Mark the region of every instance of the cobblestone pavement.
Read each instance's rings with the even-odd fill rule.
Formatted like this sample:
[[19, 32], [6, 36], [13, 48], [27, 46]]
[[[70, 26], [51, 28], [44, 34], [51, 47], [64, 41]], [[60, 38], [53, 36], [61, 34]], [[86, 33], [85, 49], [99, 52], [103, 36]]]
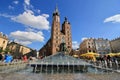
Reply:
[[112, 73], [102, 74], [89, 74], [91, 73], [85, 74], [39, 74], [41, 73], [37, 74], [33, 73], [29, 74], [19, 73], [10, 73], [12, 74], [8, 73], [10, 74], [6, 73], [1, 73], [0, 76], [0, 80], [120, 80], [120, 74], [116, 73]]

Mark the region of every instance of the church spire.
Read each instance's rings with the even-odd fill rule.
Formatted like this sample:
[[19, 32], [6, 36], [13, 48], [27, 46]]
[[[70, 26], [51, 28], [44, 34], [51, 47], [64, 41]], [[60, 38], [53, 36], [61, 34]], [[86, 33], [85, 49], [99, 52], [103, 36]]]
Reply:
[[57, 4], [56, 5], [53, 15], [59, 15], [59, 12]]
[[56, 3], [55, 12], [59, 13], [58, 7]]

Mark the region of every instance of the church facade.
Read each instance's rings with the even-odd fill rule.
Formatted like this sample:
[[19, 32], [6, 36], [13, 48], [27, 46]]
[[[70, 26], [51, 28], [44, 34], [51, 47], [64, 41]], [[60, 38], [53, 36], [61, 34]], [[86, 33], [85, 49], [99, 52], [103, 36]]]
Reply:
[[56, 7], [54, 12], [53, 13], [52, 27], [51, 30], [51, 36], [49, 40], [47, 42], [39, 51], [39, 55], [42, 56], [47, 56], [55, 54], [60, 51], [61, 51], [60, 48], [61, 50], [60, 45], [63, 43], [65, 43], [66, 51], [66, 53], [70, 54], [69, 53], [71, 52], [72, 48], [72, 41], [71, 30], [71, 26], [69, 22], [65, 16], [65, 19], [63, 23], [61, 28], [60, 21], [60, 15], [57, 7]]

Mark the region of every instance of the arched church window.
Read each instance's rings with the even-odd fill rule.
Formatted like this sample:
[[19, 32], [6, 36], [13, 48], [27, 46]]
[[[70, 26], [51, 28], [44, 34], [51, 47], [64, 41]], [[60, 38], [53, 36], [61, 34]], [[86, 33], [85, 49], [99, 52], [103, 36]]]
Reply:
[[55, 42], [58, 43], [58, 41]]
[[55, 33], [58, 35], [58, 32]]
[[57, 47], [56, 49], [57, 53], [59, 51]]
[[58, 28], [55, 29], [58, 30]]

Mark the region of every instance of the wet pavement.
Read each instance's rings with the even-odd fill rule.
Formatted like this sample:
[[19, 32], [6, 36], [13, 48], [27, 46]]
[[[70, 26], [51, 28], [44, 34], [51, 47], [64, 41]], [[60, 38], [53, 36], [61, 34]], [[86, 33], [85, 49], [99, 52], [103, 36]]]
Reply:
[[71, 73], [66, 74], [62, 73], [64, 74], [56, 74], [58, 73], [54, 74], [47, 74], [43, 73], [45, 74], [37, 73], [39, 74], [33, 73], [0, 73], [0, 80], [120, 80], [120, 74], [118, 73], [109, 73], [101, 74], [97, 74], [91, 73], [93, 74], [89, 73], [82, 73], [84, 74], [80, 73], [76, 74], [75, 72], [75, 74]]

